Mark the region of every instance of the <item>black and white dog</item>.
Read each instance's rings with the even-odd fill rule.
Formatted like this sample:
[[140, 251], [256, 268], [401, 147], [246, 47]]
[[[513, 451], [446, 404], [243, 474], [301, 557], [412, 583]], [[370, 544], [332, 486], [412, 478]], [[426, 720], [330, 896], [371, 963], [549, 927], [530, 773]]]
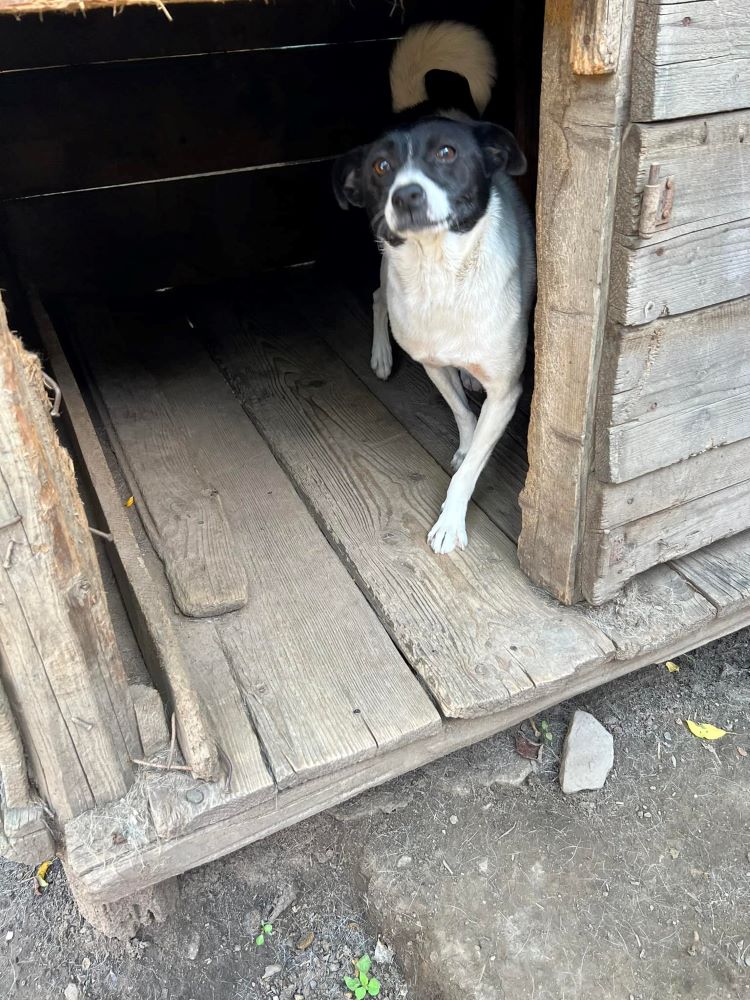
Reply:
[[[334, 189], [340, 205], [365, 207], [382, 252], [380, 287], [373, 297], [374, 334], [371, 364], [379, 378], [388, 378], [392, 363], [388, 319], [396, 342], [416, 361], [420, 362], [453, 411], [459, 430], [459, 446], [452, 461], [454, 472], [440, 516], [427, 537], [434, 551], [442, 554], [467, 545], [465, 514], [479, 476], [515, 410], [520, 395], [529, 317], [535, 289], [534, 235], [530, 216], [510, 175], [523, 174], [527, 163], [513, 136], [502, 127], [473, 120], [487, 105], [495, 78], [495, 62], [490, 45], [478, 30], [456, 22], [423, 24], [408, 32], [395, 50], [390, 71], [393, 110], [400, 115], [394, 128], [373, 142], [339, 158], [334, 166]], [[477, 379], [487, 394], [478, 421], [467, 403], [462, 378]]]

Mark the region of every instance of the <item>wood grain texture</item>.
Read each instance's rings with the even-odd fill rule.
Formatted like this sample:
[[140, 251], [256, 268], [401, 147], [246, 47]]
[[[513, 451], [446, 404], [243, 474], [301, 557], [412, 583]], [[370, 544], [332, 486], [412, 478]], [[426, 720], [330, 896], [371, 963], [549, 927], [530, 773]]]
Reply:
[[347, 0], [330, 0], [324, 5], [300, 4], [298, 0], [275, 0], [271, 3], [181, 4], [172, 10], [170, 21], [157, 6], [120, 8], [116, 17], [108, 10], [89, 10], [84, 17], [79, 10], [69, 14], [46, 12], [44, 17], [3, 18], [0, 22], [0, 65], [5, 71], [29, 68], [66, 66], [115, 61], [252, 50], [282, 46], [333, 43], [388, 37], [400, 34], [404, 12], [380, 0], [359, 0], [354, 6]]
[[634, 47], [632, 117], [639, 121], [677, 118], [735, 109], [750, 106], [750, 12], [744, 0], [693, 0], [670, 2], [638, 1]]
[[[654, 514], [617, 527], [592, 532], [589, 541], [588, 558], [584, 559], [583, 582], [585, 598], [595, 605], [614, 597], [628, 580], [652, 566], [671, 560], [710, 544], [720, 538], [743, 531], [750, 522], [750, 468], [745, 468], [743, 481], [684, 503], [668, 507]], [[636, 480], [644, 488], [648, 485]]]
[[312, 259], [319, 252], [320, 206], [331, 199], [328, 163], [315, 163], [185, 179], [167, 183], [154, 183], [19, 201], [0, 206], [0, 226], [15, 258], [39, 288], [46, 292], [83, 293], [96, 297], [108, 292], [135, 294], [166, 287], [206, 283], [244, 276], [255, 269], [279, 267]]
[[[388, 69], [393, 43], [376, 41], [358, 44], [113, 63], [55, 69], [37, 73], [0, 74], [0, 114], [9, 135], [0, 166], [0, 190], [4, 199], [54, 192], [62, 192], [334, 156], [372, 138], [389, 110]], [[294, 126], [289, 123], [290, 95], [294, 95]]]
[[714, 605], [720, 618], [743, 612], [750, 606], [750, 531], [746, 531], [732, 538], [720, 541], [704, 549], [682, 558], [675, 563], [675, 567], [685, 579]]
[[139, 745], [124, 669], [113, 633], [92, 541], [69, 457], [58, 442], [52, 423], [38, 359], [24, 351], [19, 340], [9, 332], [4, 309], [0, 304], [0, 415], [3, 445], [0, 455], [0, 524], [4, 525], [0, 599], [6, 611], [0, 617], [0, 672], [30, 758], [34, 780], [62, 822], [97, 804], [105, 804], [123, 795], [131, 784], [130, 748]]
[[[180, 744], [185, 759], [195, 773], [206, 778], [216, 777], [220, 770], [215, 738], [204, 703], [193, 685], [189, 672], [190, 660], [185, 657], [175, 634], [173, 616], [167, 614], [163, 597], [145, 564], [135, 539], [131, 522], [135, 512], [128, 513], [124, 506], [124, 491], [118, 490], [80, 390], [51, 321], [38, 296], [32, 293], [31, 304], [36, 327], [54, 376], [62, 391], [65, 402], [63, 418], [79, 462], [78, 467], [87, 478], [101, 528], [109, 531], [113, 538], [107, 552], [141, 650], [151, 672], [176, 714]], [[237, 727], [244, 717], [241, 712], [238, 718], [226, 720]], [[256, 774], [264, 773], [257, 753]], [[251, 730], [247, 735], [246, 746], [253, 749]]]
[[750, 436], [750, 344], [747, 333], [750, 322], [750, 297], [687, 315], [659, 320], [635, 331], [619, 328], [609, 336], [602, 365], [596, 451], [597, 472], [602, 481], [623, 482]]
[[[322, 294], [313, 297], [311, 305], [306, 308], [306, 321], [346, 363], [374, 395], [407, 429], [411, 434], [450, 475], [450, 462], [456, 447], [457, 434], [452, 414], [422, 368], [405, 355], [397, 353], [396, 370], [386, 382], [375, 377], [369, 365], [372, 316], [353, 295], [337, 289], [332, 295]], [[525, 452], [526, 414], [519, 411], [496, 447], [473, 495], [473, 501], [514, 542], [521, 530], [518, 496], [523, 486], [527, 469]]]
[[[379, 752], [440, 725], [438, 714], [319, 530], [209, 357], [199, 346], [180, 310], [152, 303], [142, 311], [123, 314], [114, 321], [124, 334], [100, 354], [103, 330], [79, 345], [98, 373], [97, 386], [119, 437], [123, 411], [113, 405], [111, 369], [125, 369], [138, 398], [156, 388], [172, 416], [169, 434], [190, 443], [191, 458], [220, 497], [236, 559], [251, 582], [249, 600], [244, 610], [213, 621], [213, 649], [201, 651], [199, 669], [211, 675], [219, 659], [234, 697], [239, 697], [257, 732], [277, 784], [281, 787]], [[394, 701], [388, 712], [382, 713], [379, 702], [385, 685]], [[222, 692], [205, 692], [206, 701], [219, 701]], [[326, 584], [313, 592], [311, 580]], [[114, 355], [117, 346], [126, 354], [118, 359]], [[225, 730], [218, 730], [222, 741], [230, 737]]]
[[31, 790], [24, 749], [20, 733], [11, 706], [4, 688], [0, 684], [0, 778], [2, 782], [2, 807], [0, 811], [0, 825], [4, 839], [0, 844], [0, 854], [8, 859], [27, 864], [37, 864], [40, 858], [53, 857], [56, 847], [45, 817], [43, 804]]
[[590, 456], [598, 362], [605, 321], [608, 269], [613, 222], [616, 172], [629, 76], [631, 3], [625, 3], [622, 10], [620, 72], [594, 77], [574, 76], [569, 63], [569, 36], [573, 15], [571, 0], [551, 0], [546, 9], [537, 213], [539, 290], [535, 326], [535, 385], [529, 434], [529, 473], [521, 499], [523, 526], [519, 541], [519, 556], [524, 572], [566, 604], [575, 601], [580, 594], [577, 567]]
[[680, 314], [750, 295], [750, 218], [734, 220], [730, 217], [698, 231], [680, 235], [661, 233], [647, 241], [627, 240], [616, 243], [612, 253], [610, 288], [611, 292], [610, 313], [612, 319], [627, 325], [642, 325], [661, 317]]
[[248, 584], [245, 567], [235, 554], [235, 543], [223, 509], [221, 496], [191, 445], [189, 432], [163, 394], [158, 377], [148, 370], [153, 361], [144, 337], [138, 335], [138, 317], [128, 316], [126, 324], [113, 322], [107, 309], [82, 306], [77, 312], [77, 323], [97, 332], [95, 349], [85, 352], [117, 439], [118, 451], [151, 542], [161, 558], [178, 608], [188, 617], [209, 617], [233, 611], [247, 604]]
[[[530, 715], [543, 712], [561, 698], [575, 696], [603, 682], [613, 680], [643, 666], [677, 656], [750, 623], [750, 613], [744, 608], [725, 618], [713, 618], [696, 629], [688, 628], [660, 648], [628, 655], [615, 661], [581, 670], [558, 685], [536, 691], [533, 703], [519, 706], [512, 704], [499, 712], [475, 720], [447, 720], [439, 732], [381, 756], [280, 792], [273, 805], [251, 806], [212, 828], [210, 837], [205, 830], [191, 831], [166, 843], [157, 841], [153, 829], [144, 825], [139, 842], [112, 844], [112, 831], [118, 829], [118, 817], [112, 808], [105, 814], [93, 812], [65, 826], [68, 863], [96, 899], [111, 901], [120, 899], [138, 889], [213, 860], [333, 806], [394, 777], [521, 722]], [[695, 609], [703, 619], [706, 602]], [[633, 637], [630, 644], [637, 646], [637, 637]]]
[[744, 440], [720, 449], [712, 450], [621, 484], [597, 483], [599, 499], [594, 517], [603, 529], [617, 527], [681, 505], [744, 481], [750, 478], [750, 440]]
[[251, 336], [225, 315], [212, 321], [211, 349], [240, 398], [401, 649], [448, 716], [474, 716], [488, 712], [590, 663], [605, 661], [612, 649], [607, 639], [575, 612], [566, 613], [530, 585], [517, 568], [513, 544], [475, 507], [469, 509], [469, 550], [439, 560], [430, 551], [425, 538], [444, 498], [448, 477], [324, 344], [311, 342], [307, 328], [277, 332], [272, 308], [265, 315], [256, 297], [246, 304], [245, 317]]
[[571, 68], [575, 74], [592, 76], [615, 73], [618, 65], [622, 16], [622, 0], [575, 0], [573, 22], [571, 31], [570, 56]]
[[706, 227], [716, 220], [726, 218], [742, 219], [750, 215], [750, 111], [743, 111], [680, 121], [630, 125], [624, 134], [620, 170], [621, 195], [618, 200], [616, 223], [618, 235], [637, 237], [641, 207], [641, 196], [653, 164], [659, 165], [659, 177], [675, 177], [675, 196], [669, 222], [659, 230], [666, 233], [681, 233]]

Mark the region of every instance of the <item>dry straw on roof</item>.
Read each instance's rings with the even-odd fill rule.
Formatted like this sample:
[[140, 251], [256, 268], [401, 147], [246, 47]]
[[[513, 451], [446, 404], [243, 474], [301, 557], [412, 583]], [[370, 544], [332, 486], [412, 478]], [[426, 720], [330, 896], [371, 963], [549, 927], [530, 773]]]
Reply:
[[[115, 16], [126, 7], [139, 5], [157, 7], [171, 20], [167, 8], [162, 0], [0, 0], [0, 14], [20, 15], [25, 14], [39, 14], [59, 12], [70, 13], [84, 12], [97, 8], [110, 8]], [[170, 4], [192, 2], [207, 2], [220, 3], [224, 0], [169, 0]]]

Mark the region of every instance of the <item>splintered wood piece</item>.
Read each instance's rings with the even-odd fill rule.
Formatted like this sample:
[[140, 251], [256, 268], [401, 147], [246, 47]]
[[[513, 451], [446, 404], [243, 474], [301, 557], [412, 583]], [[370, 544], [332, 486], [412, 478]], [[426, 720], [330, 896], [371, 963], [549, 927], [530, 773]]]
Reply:
[[611, 74], [617, 71], [622, 25], [622, 0], [574, 0], [574, 10], [571, 31], [570, 60], [573, 72], [578, 75], [591, 76]]
[[116, 644], [92, 540], [77, 489], [71, 460], [59, 443], [49, 415], [50, 408], [38, 359], [27, 353], [8, 329], [4, 308], [0, 307], [0, 522], [5, 559], [0, 570], [0, 599], [5, 611], [0, 617], [0, 672], [27, 748], [35, 781], [52, 808], [63, 821], [90, 807], [121, 797], [133, 781], [128, 748], [138, 745], [135, 719], [120, 654]]

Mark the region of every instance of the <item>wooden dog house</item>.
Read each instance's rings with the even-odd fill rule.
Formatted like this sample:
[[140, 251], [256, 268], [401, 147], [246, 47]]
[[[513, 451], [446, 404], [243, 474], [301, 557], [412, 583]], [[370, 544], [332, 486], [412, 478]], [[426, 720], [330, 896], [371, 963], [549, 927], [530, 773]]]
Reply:
[[[750, 624], [750, 27], [746, 0], [476, 0], [458, 3], [335, 0], [137, 5], [86, 0], [0, 0], [1, 270], [9, 321], [0, 313], [0, 763], [4, 854], [32, 863], [60, 847], [78, 889], [98, 901], [116, 900], [284, 827], [395, 775], [510, 726], [566, 697]], [[331, 157], [374, 135], [388, 113], [387, 68], [392, 45], [410, 22], [448, 16], [473, 20], [486, 30], [500, 52], [501, 76], [489, 116], [515, 129], [532, 165], [524, 190], [537, 204], [539, 271], [532, 389], [480, 482], [469, 517], [469, 550], [438, 559], [424, 541], [445, 490], [454, 437], [451, 415], [417, 367], [402, 358], [392, 379], [381, 383], [369, 371], [371, 264], [365, 220], [335, 212], [327, 185]]]

